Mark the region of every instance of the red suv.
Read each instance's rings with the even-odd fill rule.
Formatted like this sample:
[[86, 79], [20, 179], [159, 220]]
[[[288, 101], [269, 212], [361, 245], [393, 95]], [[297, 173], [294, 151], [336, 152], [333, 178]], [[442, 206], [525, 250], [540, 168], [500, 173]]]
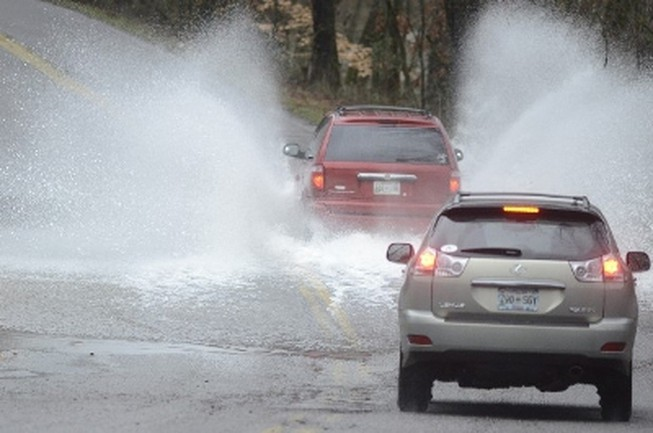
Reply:
[[460, 176], [457, 163], [463, 156], [461, 151], [453, 148], [440, 120], [425, 110], [401, 107], [368, 105], [339, 107], [326, 115], [318, 125], [310, 143], [305, 146], [293, 143], [284, 146], [284, 154], [293, 158], [291, 168], [300, 185], [302, 202], [329, 227], [351, 227], [405, 229], [425, 229], [435, 212], [460, 189]]

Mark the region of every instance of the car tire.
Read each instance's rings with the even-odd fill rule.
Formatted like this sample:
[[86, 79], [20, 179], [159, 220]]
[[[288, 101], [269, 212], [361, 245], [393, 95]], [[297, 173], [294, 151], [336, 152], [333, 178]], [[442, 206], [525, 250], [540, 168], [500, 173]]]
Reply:
[[615, 371], [611, 371], [607, 376], [598, 386], [598, 393], [600, 397], [601, 414], [603, 421], [626, 422], [630, 420], [632, 412], [632, 368], [630, 365], [627, 372]]
[[432, 397], [431, 390], [433, 382], [422, 365], [418, 364], [414, 364], [406, 367], [402, 367], [402, 355], [400, 355], [400, 360], [398, 382], [398, 398], [397, 403], [401, 412], [417, 412], [421, 413], [426, 411]]

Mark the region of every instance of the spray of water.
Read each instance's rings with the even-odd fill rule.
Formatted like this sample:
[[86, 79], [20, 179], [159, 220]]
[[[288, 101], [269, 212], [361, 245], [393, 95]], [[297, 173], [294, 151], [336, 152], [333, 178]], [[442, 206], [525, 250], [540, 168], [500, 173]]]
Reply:
[[3, 227], [1, 257], [33, 266], [53, 261], [72, 260], [75, 266], [92, 263], [129, 263], [141, 259], [168, 259], [211, 256], [214, 263], [227, 267], [233, 262], [245, 262], [263, 245], [267, 235], [283, 223], [292, 207], [281, 152], [281, 113], [271, 52], [248, 18], [239, 16], [212, 28], [175, 55], [154, 49], [124, 52], [119, 46], [95, 47], [92, 63], [78, 58], [90, 48], [83, 38], [68, 54], [79, 75], [90, 81], [95, 94], [90, 98], [51, 88], [39, 92], [30, 130], [2, 172], [6, 193], [14, 203], [12, 214], [7, 217], [9, 227]]
[[[102, 89], [100, 108], [74, 95], [62, 95], [60, 90], [41, 93], [33, 109], [35, 126], [1, 171], [3, 181], [16, 201], [13, 213], [1, 230], [0, 258], [4, 266], [30, 267], [52, 261], [56, 271], [86, 271], [90, 263], [139, 264], [138, 272], [128, 274], [130, 284], [176, 290], [222, 278], [240, 278], [284, 266], [320, 273], [339, 299], [355, 294], [390, 306], [396, 293], [399, 268], [384, 261], [384, 251], [389, 240], [417, 240], [400, 235], [388, 237], [365, 233], [317, 235], [310, 241], [295, 237], [285, 223], [298, 214], [279, 144], [283, 143], [276, 79], [268, 45], [256, 33], [250, 20], [240, 17], [218, 25], [175, 55], [144, 48], [132, 56], [117, 48], [78, 43], [69, 60], [94, 88]], [[653, 250], [653, 199], [649, 165], [653, 160], [653, 82], [620, 63], [604, 68], [602, 48], [596, 33], [540, 9], [501, 3], [485, 10], [467, 41], [459, 94], [459, 124], [448, 127], [467, 156], [461, 165], [465, 190], [510, 190], [584, 194], [604, 208], [623, 248]], [[93, 62], [79, 62], [77, 56], [95, 49]], [[61, 263], [71, 259], [70, 269]]]
[[653, 110], [653, 81], [615, 57], [606, 68], [599, 34], [545, 10], [521, 4], [502, 3], [487, 9], [469, 37], [464, 61], [464, 76], [460, 96], [460, 123], [456, 139], [466, 148], [467, 160], [464, 165], [465, 188], [472, 190], [525, 191], [586, 195], [604, 209], [624, 247], [652, 250], [653, 244], [653, 197], [650, 193], [653, 182], [650, 166], [653, 161], [653, 120], [650, 115]]

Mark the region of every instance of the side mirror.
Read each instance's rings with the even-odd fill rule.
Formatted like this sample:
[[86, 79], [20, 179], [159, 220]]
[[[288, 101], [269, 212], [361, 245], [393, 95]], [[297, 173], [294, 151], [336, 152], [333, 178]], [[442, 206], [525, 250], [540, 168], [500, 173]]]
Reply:
[[644, 252], [634, 251], [632, 252], [628, 252], [626, 256], [626, 261], [627, 265], [632, 272], [640, 272], [649, 270], [651, 265], [649, 255]]
[[283, 151], [284, 155], [291, 157], [299, 158], [302, 153], [299, 145], [295, 143], [289, 143], [284, 146]]
[[406, 264], [414, 255], [414, 249], [412, 245], [408, 243], [393, 243], [388, 246], [386, 253], [386, 257], [388, 261], [395, 263]]
[[459, 161], [463, 160], [464, 156], [463, 151], [457, 148], [453, 150], [457, 161]]

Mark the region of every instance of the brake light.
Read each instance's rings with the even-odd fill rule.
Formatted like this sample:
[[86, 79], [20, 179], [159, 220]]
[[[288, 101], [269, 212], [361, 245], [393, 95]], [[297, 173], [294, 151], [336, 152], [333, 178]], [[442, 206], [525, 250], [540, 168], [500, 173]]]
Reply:
[[612, 255], [606, 255], [595, 259], [581, 262], [570, 262], [574, 275], [578, 281], [585, 282], [623, 281], [624, 277], [623, 269], [620, 261]]
[[419, 253], [416, 260], [415, 267], [415, 271], [420, 274], [433, 274], [435, 268], [437, 255], [436, 251], [431, 248], [426, 248]]
[[324, 190], [325, 182], [324, 169], [322, 165], [316, 165], [312, 167], [311, 174], [311, 182], [312, 186], [315, 190], [322, 191]]
[[449, 181], [449, 186], [450, 192], [455, 193], [459, 191], [461, 186], [460, 179], [460, 178], [456, 176], [452, 176]]
[[432, 275], [440, 277], [457, 277], [462, 274], [469, 258], [451, 256], [437, 251], [431, 247], [427, 247], [420, 252], [417, 256], [414, 268], [416, 274], [425, 275]]
[[506, 213], [510, 213], [531, 214], [538, 214], [540, 210], [538, 207], [534, 206], [523, 206], [511, 205], [507, 205], [503, 207], [503, 211]]
[[611, 256], [605, 256], [603, 259], [603, 275], [605, 280], [613, 280], [620, 281], [624, 279], [623, 270], [619, 261], [615, 258]]

